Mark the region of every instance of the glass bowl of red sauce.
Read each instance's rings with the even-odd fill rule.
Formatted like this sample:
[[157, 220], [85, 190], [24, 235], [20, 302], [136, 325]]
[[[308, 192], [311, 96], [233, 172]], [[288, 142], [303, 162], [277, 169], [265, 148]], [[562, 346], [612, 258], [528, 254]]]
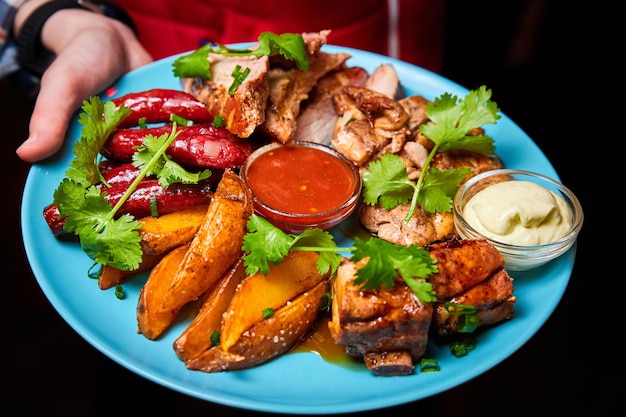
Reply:
[[240, 170], [241, 177], [245, 180], [253, 194], [255, 213], [287, 233], [300, 233], [308, 228], [318, 228], [327, 230], [339, 224], [353, 213], [357, 206], [361, 191], [361, 177], [358, 169], [353, 163], [330, 147], [313, 142], [295, 141], [286, 143], [272, 143], [261, 147], [252, 153]]

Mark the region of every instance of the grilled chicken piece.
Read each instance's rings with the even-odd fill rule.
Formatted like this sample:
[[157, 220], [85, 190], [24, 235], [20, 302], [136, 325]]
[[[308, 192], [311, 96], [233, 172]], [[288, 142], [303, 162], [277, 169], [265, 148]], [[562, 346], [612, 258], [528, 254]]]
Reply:
[[399, 78], [394, 66], [391, 64], [382, 64], [373, 70], [364, 87], [368, 89], [385, 95], [391, 99], [395, 100], [399, 99], [403, 92], [401, 87]]
[[429, 121], [428, 117], [426, 115], [426, 108], [429, 102], [424, 96], [414, 95], [398, 100], [399, 103], [409, 115], [408, 126], [414, 136], [418, 131], [419, 126]]
[[333, 102], [333, 96], [339, 92], [343, 86], [348, 85], [363, 86], [368, 78], [368, 74], [365, 69], [358, 67], [352, 67], [342, 66], [342, 67], [328, 74], [319, 80], [312, 90], [307, 100], [302, 103], [301, 110], [297, 122], [297, 126], [291, 141], [310, 141], [328, 145], [330, 144], [333, 137], [335, 123], [339, 116], [336, 111]]
[[451, 314], [445, 307], [445, 302], [471, 305], [476, 307], [478, 312], [478, 327], [490, 325], [512, 318], [516, 299], [513, 295], [513, 281], [504, 268], [504, 260], [495, 248], [484, 240], [454, 240], [425, 247], [436, 261], [438, 272], [429, 277], [437, 298], [436, 303], [422, 304], [402, 279], [397, 279], [392, 289], [362, 290], [353, 283], [357, 271], [367, 263], [366, 258], [356, 263], [343, 259], [332, 284], [332, 318], [329, 324], [330, 333], [336, 343], [345, 346], [346, 353], [365, 362], [366, 366], [376, 375], [408, 375], [414, 371], [414, 365], [426, 352], [429, 335], [433, 334], [437, 341], [456, 334], [459, 329], [459, 316]]
[[269, 138], [284, 143], [291, 141], [297, 126], [297, 121], [301, 108], [301, 103], [307, 99], [312, 89], [320, 79], [330, 72], [342, 67], [350, 56], [342, 53], [333, 54], [320, 51], [309, 57], [309, 70], [305, 72], [297, 68], [290, 69], [276, 68], [271, 69], [268, 76], [270, 89], [265, 122], [259, 127], [259, 131]]
[[411, 208], [409, 204], [400, 205], [390, 210], [383, 209], [379, 204], [373, 205], [361, 204], [358, 209], [358, 216], [363, 226], [371, 232], [376, 234], [380, 238], [395, 244], [407, 246], [413, 244], [423, 246], [427, 244], [452, 238], [456, 236], [452, 212], [440, 213], [429, 213], [418, 205], [415, 210], [412, 218], [407, 222], [403, 221]]
[[[363, 260], [355, 263], [344, 258], [331, 285], [332, 297], [332, 318], [329, 324], [329, 329], [335, 343], [345, 345], [346, 353], [355, 358], [364, 360], [373, 372], [382, 375], [390, 375], [392, 370], [406, 374], [413, 372], [413, 366], [406, 366], [406, 353], [414, 360], [419, 359], [426, 351], [433, 310], [432, 304], [423, 304], [402, 280], [397, 280], [393, 288], [387, 289], [363, 291], [353, 283], [357, 270], [365, 265], [367, 261]], [[404, 358], [400, 367], [392, 361], [393, 357]], [[387, 361], [383, 364], [380, 360], [381, 356], [375, 355], [383, 355]]]
[[[379, 204], [374, 205], [362, 204], [358, 210], [360, 220], [364, 227], [381, 238], [390, 242], [401, 245], [417, 244], [421, 246], [449, 239], [458, 236], [454, 226], [453, 216], [452, 212], [438, 213], [429, 213], [417, 205], [412, 217], [407, 223], [404, 220], [409, 210], [409, 204], [400, 205], [390, 210], [385, 210]], [[501, 161], [495, 157], [467, 151], [453, 151], [437, 154], [433, 160], [433, 166], [441, 170], [453, 168], [468, 167], [473, 170], [464, 180], [485, 171], [503, 167]], [[407, 167], [411, 179], [411, 168]]]
[[332, 144], [333, 148], [358, 165], [362, 166], [371, 160], [390, 144], [392, 145], [388, 152], [398, 152], [402, 147], [409, 133], [407, 126], [409, 116], [400, 104], [384, 94], [362, 87], [346, 86], [342, 88], [342, 94], [346, 97], [336, 96], [336, 108], [341, 108], [342, 116], [337, 123]]
[[[211, 65], [212, 76], [211, 80], [205, 80], [198, 78], [183, 79], [183, 90], [192, 94], [205, 104], [212, 115], [220, 115], [224, 117], [225, 127], [236, 136], [243, 138], [248, 138], [265, 119], [269, 89], [268, 75], [269, 67], [269, 60], [267, 56], [259, 57], [228, 57], [218, 54], [209, 54], [208, 58]], [[249, 68], [250, 72], [237, 87], [233, 95], [228, 94], [229, 88], [233, 85], [234, 79], [232, 75], [238, 65], [241, 72]]]
[[505, 261], [495, 247], [483, 240], [458, 240], [454, 239], [427, 247], [432, 257], [436, 259], [439, 271], [428, 278], [431, 283], [438, 299], [434, 306], [435, 310], [431, 331], [438, 340], [443, 340], [453, 335], [458, 334], [460, 315], [451, 314], [445, 307], [446, 302], [473, 306], [477, 309], [478, 319], [477, 328], [495, 324], [512, 318], [516, 299], [513, 294], [514, 290], [513, 280], [504, 268]]

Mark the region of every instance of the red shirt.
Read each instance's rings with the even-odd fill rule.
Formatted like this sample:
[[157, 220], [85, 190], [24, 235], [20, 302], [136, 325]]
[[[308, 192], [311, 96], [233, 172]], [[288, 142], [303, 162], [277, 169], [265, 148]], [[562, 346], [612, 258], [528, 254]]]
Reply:
[[444, 36], [445, 2], [438, 0], [363, 0], [353, 1], [331, 0], [300, 1], [268, 0], [180, 0], [175, 2], [166, 0], [116, 0], [130, 15], [136, 24], [140, 40], [155, 59], [197, 49], [207, 42], [225, 43], [255, 42], [261, 32], [289, 33], [315, 32], [330, 28], [329, 44], [346, 46], [392, 56], [436, 72], [441, 70]]

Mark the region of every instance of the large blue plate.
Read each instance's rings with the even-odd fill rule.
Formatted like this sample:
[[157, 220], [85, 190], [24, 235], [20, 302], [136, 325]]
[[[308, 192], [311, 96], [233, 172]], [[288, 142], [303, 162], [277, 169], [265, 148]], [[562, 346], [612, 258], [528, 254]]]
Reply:
[[[76, 332], [104, 354], [128, 369], [154, 382], [194, 397], [231, 406], [261, 411], [301, 414], [354, 412], [392, 406], [428, 397], [457, 386], [487, 371], [508, 357], [532, 337], [551, 315], [564, 293], [574, 264], [575, 247], [560, 258], [536, 270], [514, 274], [517, 303], [514, 318], [480, 334], [476, 349], [467, 356], [455, 359], [446, 348], [430, 344], [426, 355], [438, 360], [441, 372], [417, 373], [411, 376], [385, 378], [375, 377], [362, 366], [352, 368], [329, 363], [316, 354], [308, 352], [291, 353], [251, 370], [210, 374], [187, 370], [174, 353], [172, 343], [189, 321], [179, 322], [160, 341], [150, 341], [138, 333], [135, 311], [138, 294], [144, 279], [139, 278], [125, 285], [127, 299], [118, 301], [112, 291], [101, 291], [94, 280], [87, 278], [87, 271], [92, 263], [77, 244], [59, 241], [52, 236], [42, 214], [43, 208], [52, 202], [53, 194], [73, 157], [71, 148], [80, 135], [81, 126], [75, 121], [69, 130], [66, 145], [55, 158], [33, 166], [29, 172], [23, 196], [22, 217], [23, 236], [26, 252], [35, 276], [44, 293], [58, 312]], [[369, 72], [382, 63], [393, 63], [408, 94], [420, 94], [431, 100], [447, 91], [462, 98], [468, 92], [465, 88], [431, 72], [384, 56], [346, 48], [325, 46], [327, 52], [346, 52], [352, 54], [349, 65], [365, 67]], [[504, 115], [497, 125], [487, 126], [487, 133], [496, 139], [496, 151], [507, 167], [536, 171], [557, 179], [557, 174], [541, 150], [514, 122]], [[180, 88], [179, 80], [171, 73], [173, 56], [129, 73], [116, 84], [113, 94], [118, 95], [155, 88]], [[334, 232], [340, 244], [352, 237], [339, 226]]]

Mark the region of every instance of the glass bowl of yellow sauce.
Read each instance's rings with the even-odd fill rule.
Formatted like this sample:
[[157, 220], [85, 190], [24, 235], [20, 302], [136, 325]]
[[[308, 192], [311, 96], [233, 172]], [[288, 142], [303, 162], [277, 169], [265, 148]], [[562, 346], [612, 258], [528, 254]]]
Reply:
[[521, 271], [538, 267], [560, 256], [569, 250], [576, 241], [584, 219], [582, 206], [573, 192], [561, 183], [544, 175], [528, 171], [508, 169], [499, 169], [485, 172], [472, 177], [461, 186], [455, 196], [453, 204], [454, 223], [457, 232], [462, 239], [485, 239], [498, 249], [505, 261], [505, 269], [512, 271]]

